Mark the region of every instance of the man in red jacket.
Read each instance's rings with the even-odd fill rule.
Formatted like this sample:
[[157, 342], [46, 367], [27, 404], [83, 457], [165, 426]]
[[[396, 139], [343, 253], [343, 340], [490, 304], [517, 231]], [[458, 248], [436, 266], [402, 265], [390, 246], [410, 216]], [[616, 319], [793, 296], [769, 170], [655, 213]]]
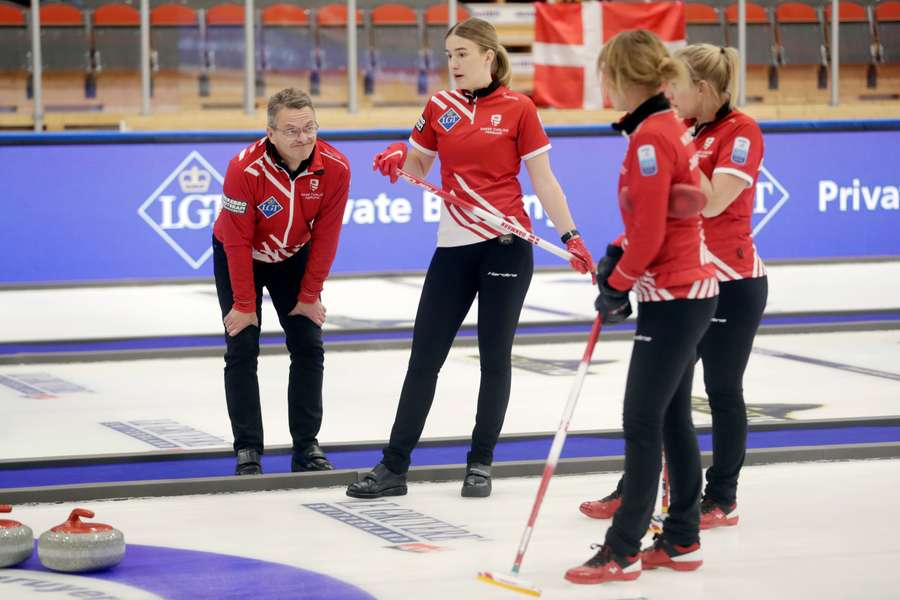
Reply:
[[235, 155], [229, 164], [224, 184], [223, 208], [215, 224], [213, 240], [215, 281], [226, 333], [225, 378], [226, 399], [233, 432], [238, 475], [262, 474], [260, 457], [264, 447], [257, 371], [263, 286], [268, 290], [284, 333], [291, 360], [288, 389], [289, 425], [293, 443], [292, 471], [333, 469], [316, 440], [321, 423], [324, 354], [321, 331], [327, 312], [321, 301], [321, 293], [336, 253], [350, 182], [349, 162], [338, 150], [317, 138], [318, 125], [310, 97], [302, 91], [288, 87], [269, 98], [267, 135]]

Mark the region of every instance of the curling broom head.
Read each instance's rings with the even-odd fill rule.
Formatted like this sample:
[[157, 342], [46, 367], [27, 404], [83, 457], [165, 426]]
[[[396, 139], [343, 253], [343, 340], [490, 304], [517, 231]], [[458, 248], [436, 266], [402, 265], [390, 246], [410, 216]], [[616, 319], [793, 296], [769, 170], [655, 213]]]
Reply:
[[477, 577], [480, 581], [498, 586], [499, 587], [530, 596], [537, 597], [541, 595], [541, 590], [529, 582], [510, 575], [484, 571], [479, 573]]

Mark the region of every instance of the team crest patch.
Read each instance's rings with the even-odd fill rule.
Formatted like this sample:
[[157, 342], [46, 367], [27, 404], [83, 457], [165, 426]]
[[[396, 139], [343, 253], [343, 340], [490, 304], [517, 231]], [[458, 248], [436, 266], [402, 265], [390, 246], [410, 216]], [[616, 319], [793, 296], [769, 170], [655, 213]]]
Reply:
[[713, 143], [715, 139], [714, 137], [708, 137], [704, 142], [703, 149], [706, 150], [710, 148]]
[[737, 137], [734, 142], [731, 156], [731, 160], [734, 164], [743, 165], [747, 163], [751, 143], [749, 139], [745, 137]]
[[438, 120], [439, 124], [443, 127], [445, 131], [449, 131], [462, 119], [455, 110], [451, 108], [444, 113]]
[[317, 179], [311, 179], [310, 182], [310, 190], [314, 192], [318, 189], [319, 185], [319, 180]]
[[644, 176], [652, 176], [657, 174], [658, 170], [654, 146], [649, 144], [639, 146], [637, 153], [641, 174]]
[[257, 207], [267, 219], [273, 216], [283, 210], [283, 206], [271, 195], [268, 199]]
[[494, 127], [498, 127], [500, 124], [502, 119], [502, 115], [500, 114], [493, 114], [491, 117], [491, 125]]
[[422, 132], [425, 126], [426, 122], [424, 116], [420, 116], [417, 121], [415, 125], [415, 129], [420, 132]]

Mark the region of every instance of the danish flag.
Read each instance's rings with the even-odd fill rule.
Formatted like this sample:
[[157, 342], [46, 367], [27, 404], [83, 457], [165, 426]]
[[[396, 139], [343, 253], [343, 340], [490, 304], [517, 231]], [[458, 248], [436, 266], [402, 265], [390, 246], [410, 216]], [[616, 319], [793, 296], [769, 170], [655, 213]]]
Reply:
[[597, 60], [604, 43], [618, 32], [635, 29], [645, 29], [654, 32], [671, 51], [686, 44], [685, 8], [682, 2], [635, 3], [599, 2], [592, 0], [587, 2], [554, 4], [535, 2], [535, 41], [533, 45], [534, 71], [534, 100], [537, 105], [561, 108], [599, 109], [604, 105], [597, 67]]

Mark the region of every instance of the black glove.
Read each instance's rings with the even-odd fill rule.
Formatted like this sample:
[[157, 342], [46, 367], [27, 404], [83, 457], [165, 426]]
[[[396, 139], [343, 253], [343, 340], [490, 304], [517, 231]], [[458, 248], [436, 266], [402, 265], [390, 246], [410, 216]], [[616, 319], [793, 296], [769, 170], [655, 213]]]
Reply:
[[609, 286], [605, 280], [599, 284], [600, 289], [600, 293], [597, 297], [594, 304], [596, 311], [601, 314], [605, 325], [613, 325], [623, 322], [632, 314], [632, 310], [628, 292], [619, 291]]
[[602, 285], [612, 273], [624, 252], [621, 247], [612, 244], [608, 244], [606, 250], [606, 255], [598, 261], [597, 270], [596, 274], [598, 285]]

